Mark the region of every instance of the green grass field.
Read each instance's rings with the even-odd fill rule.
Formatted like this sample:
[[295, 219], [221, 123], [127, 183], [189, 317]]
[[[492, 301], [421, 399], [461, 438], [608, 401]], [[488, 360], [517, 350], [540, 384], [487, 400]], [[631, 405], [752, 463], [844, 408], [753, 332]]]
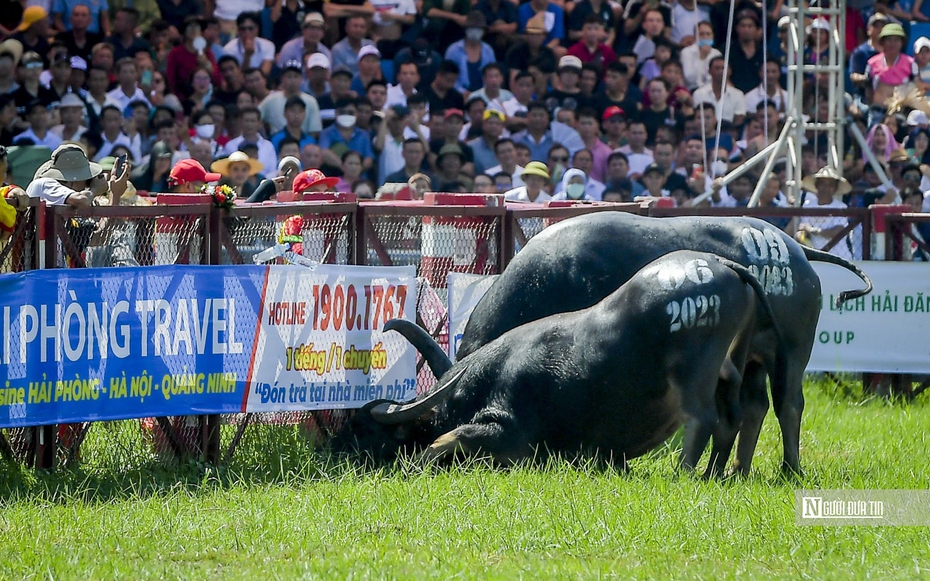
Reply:
[[216, 470], [197, 465], [118, 472], [84, 468], [43, 475], [5, 464], [0, 479], [0, 579], [213, 578], [526, 578], [530, 579], [607, 577], [663, 579], [775, 578], [847, 579], [930, 578], [930, 533], [921, 527], [796, 527], [794, 489], [918, 489], [930, 484], [930, 405], [925, 394], [909, 405], [850, 397], [825, 384], [808, 384], [802, 436], [803, 477], [793, 481], [778, 476], [781, 448], [777, 427], [770, 413], [758, 448], [752, 476], [747, 480], [705, 481], [675, 472], [676, 450], [672, 444], [634, 462], [629, 474], [558, 464], [496, 472], [478, 464], [442, 470], [424, 469], [410, 463], [388, 469], [368, 470], [324, 457], [297, 441]]

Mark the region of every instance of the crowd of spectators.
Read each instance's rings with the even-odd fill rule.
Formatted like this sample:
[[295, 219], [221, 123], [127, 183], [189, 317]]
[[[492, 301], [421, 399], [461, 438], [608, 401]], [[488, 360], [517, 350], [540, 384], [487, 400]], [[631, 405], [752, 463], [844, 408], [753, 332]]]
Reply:
[[[505, 192], [508, 199], [536, 202], [552, 199], [629, 200], [639, 195], [666, 197], [685, 207], [706, 190], [714, 193], [705, 203], [715, 206], [745, 206], [756, 184], [764, 181], [763, 205], [786, 205], [784, 160], [766, 177], [751, 173], [721, 189], [714, 181], [774, 141], [786, 115], [787, 32], [791, 22], [783, 2], [765, 3], [737, 0], [730, 22], [730, 3], [719, 0], [530, 0], [519, 4], [510, 0], [213, 0], [147, 0], [117, 7], [106, 0], [4, 0], [0, 24], [0, 145], [57, 147], [70, 141], [81, 145], [92, 162], [127, 155], [135, 189], [153, 192], [168, 190], [170, 169], [192, 158], [250, 200], [276, 193], [259, 185], [278, 176], [286, 157], [335, 179], [333, 189], [369, 197], [395, 193], [394, 184], [421, 183], [411, 190]], [[888, 103], [911, 90], [930, 91], [930, 38], [907, 39], [909, 20], [895, 1], [846, 5], [848, 84], [844, 110], [847, 122], [860, 124], [880, 172], [855, 140], [847, 137], [841, 178], [817, 172], [828, 165], [826, 135], [809, 131], [803, 148], [802, 171], [812, 184], [836, 181], [848, 205], [901, 201], [903, 188], [930, 189], [930, 132], [926, 115], [917, 104], [907, 117], [887, 110]], [[827, 121], [828, 75], [809, 74], [804, 89], [803, 113], [813, 121]], [[808, 44], [802, 58], [811, 65], [827, 61], [830, 27], [825, 19], [805, 22]], [[804, 204], [822, 205], [814, 194]]]

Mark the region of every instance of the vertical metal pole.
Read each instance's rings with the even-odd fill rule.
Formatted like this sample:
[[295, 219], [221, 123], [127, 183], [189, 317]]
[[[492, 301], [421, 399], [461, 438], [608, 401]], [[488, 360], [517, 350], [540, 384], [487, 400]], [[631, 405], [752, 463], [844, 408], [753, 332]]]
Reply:
[[[227, 210], [215, 207], [211, 204], [204, 221], [205, 238], [207, 242], [202, 249], [203, 256], [208, 264], [217, 265], [221, 264], [221, 229], [226, 227], [221, 218], [227, 215]], [[219, 414], [212, 414], [200, 418], [198, 424], [202, 427], [200, 448], [202, 456], [205, 462], [216, 465], [219, 461], [220, 455], [220, 433], [221, 419]]]
[[792, 18], [792, 23], [789, 28], [787, 64], [788, 74], [788, 105], [786, 109], [787, 113], [797, 121], [792, 136], [789, 140], [789, 159], [786, 165], [786, 195], [795, 199], [799, 203], [799, 186], [801, 174], [800, 162], [801, 158], [800, 148], [802, 143], [805, 124], [804, 118], [802, 89], [803, 85], [803, 48], [804, 30], [803, 1], [799, 7], [797, 0], [789, 0], [789, 13]]
[[[828, 51], [829, 56], [828, 61], [829, 65], [828, 116], [825, 121], [839, 124], [838, 105], [838, 100], [844, 93], [837, 93], [838, 81], [840, 76], [835, 68], [839, 65], [838, 56], [840, 49], [840, 43], [844, 42], [845, 31], [839, 28], [839, 15], [831, 14], [827, 17], [831, 27]], [[842, 161], [837, 150], [836, 133], [836, 127], [827, 130], [828, 156], [828, 162], [842, 176]]]
[[[840, 176], [843, 176], [845, 149], [844, 131], [846, 115], [847, 115], [845, 103], [845, 72], [836, 71], [836, 82], [835, 94], [839, 96], [839, 106], [834, 120], [836, 124], [834, 131], [835, 139], [835, 143], [838, 153], [838, 163], [836, 168]], [[846, 16], [845, 3], [839, 3], [838, 26], [838, 30], [841, 31], [840, 38], [840, 43], [837, 48], [837, 62], [841, 67], [845, 65], [846, 48], [845, 44]]]

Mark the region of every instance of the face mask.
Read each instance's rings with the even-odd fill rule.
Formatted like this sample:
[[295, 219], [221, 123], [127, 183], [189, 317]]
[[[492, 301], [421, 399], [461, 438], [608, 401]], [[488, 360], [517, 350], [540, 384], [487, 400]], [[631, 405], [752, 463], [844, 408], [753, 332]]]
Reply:
[[336, 115], [336, 122], [340, 127], [347, 128], [353, 127], [356, 123], [356, 116], [352, 115]]
[[466, 30], [466, 38], [472, 41], [478, 41], [482, 40], [484, 32], [483, 29], [477, 28], [470, 28]]
[[585, 184], [573, 183], [566, 186], [566, 193], [569, 198], [577, 200], [582, 198], [584, 194], [585, 188]]
[[713, 40], [705, 39], [700, 39], [702, 40], [698, 40], [698, 46], [701, 47], [712, 47], [713, 45]]
[[713, 174], [718, 177], [723, 176], [727, 173], [727, 165], [725, 161], [721, 160], [715, 160], [711, 165], [711, 169]]
[[204, 125], [199, 125], [194, 128], [198, 137], [205, 139], [210, 139], [213, 137], [215, 130], [215, 126], [212, 124], [208, 124]]

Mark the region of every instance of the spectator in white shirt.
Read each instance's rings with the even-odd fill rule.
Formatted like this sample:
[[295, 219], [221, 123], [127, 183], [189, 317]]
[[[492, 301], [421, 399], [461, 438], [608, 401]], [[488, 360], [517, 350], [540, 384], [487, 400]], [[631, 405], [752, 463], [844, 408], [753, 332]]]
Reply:
[[117, 62], [115, 66], [118, 86], [107, 94], [107, 98], [116, 103], [120, 112], [124, 111], [131, 102], [139, 100], [151, 105], [143, 91], [138, 85], [139, 77], [139, 70], [137, 64], [133, 58], [129, 57], [125, 57]]
[[417, 93], [416, 87], [420, 80], [420, 75], [417, 65], [413, 62], [402, 63], [397, 73], [397, 79], [398, 83], [395, 85], [390, 85], [387, 91], [387, 99], [385, 105], [385, 110], [394, 105], [399, 105], [408, 106], [407, 98]]
[[767, 100], [775, 103], [780, 113], [785, 112], [785, 108], [787, 103], [787, 92], [780, 86], [781, 72], [781, 66], [779, 60], [773, 57], [769, 57], [768, 61], [764, 63], [762, 72], [765, 82], [746, 93], [745, 96], [747, 111], [756, 111], [758, 104]]
[[111, 155], [111, 152], [115, 146], [120, 145], [124, 146], [132, 151], [134, 160], [139, 161], [141, 154], [139, 151], [133, 151], [132, 144], [129, 138], [122, 132], [123, 116], [120, 110], [113, 106], [107, 105], [101, 111], [100, 123], [102, 128], [101, 135], [103, 142], [94, 159], [99, 160]]
[[268, 178], [277, 177], [277, 154], [272, 143], [259, 134], [262, 126], [261, 111], [255, 107], [249, 107], [240, 110], [242, 135], [229, 141], [223, 150], [226, 157], [239, 150], [243, 143], [255, 143], [258, 148], [258, 160], [263, 163], [264, 169], [261, 173]]
[[84, 118], [86, 114], [86, 110], [84, 102], [74, 93], [67, 93], [62, 99], [59, 106], [59, 112], [61, 124], [54, 127], [49, 130], [62, 140], [73, 141], [78, 141], [87, 128], [84, 124]]
[[33, 100], [26, 108], [26, 119], [29, 124], [29, 129], [15, 137], [13, 141], [13, 145], [32, 145], [48, 147], [53, 150], [61, 144], [61, 138], [49, 131], [49, 113], [45, 104], [37, 100]]
[[710, 59], [709, 70], [711, 82], [704, 86], [694, 91], [693, 99], [695, 107], [701, 103], [709, 103], [715, 105], [719, 116], [724, 120], [737, 126], [742, 125], [747, 109], [745, 95], [729, 83], [730, 72], [725, 65], [724, 57], [718, 56]]
[[721, 52], [713, 47], [714, 41], [713, 26], [705, 21], [698, 24], [696, 42], [682, 49], [680, 57], [684, 77], [688, 89], [692, 91], [709, 83], [710, 79], [708, 70], [709, 60], [717, 56], [721, 56]]
[[238, 37], [230, 41], [224, 48], [225, 54], [233, 56], [244, 68], [258, 68], [267, 77], [270, 73], [274, 63], [276, 49], [272, 41], [257, 36], [260, 29], [261, 17], [258, 12], [242, 12], [236, 19]]

